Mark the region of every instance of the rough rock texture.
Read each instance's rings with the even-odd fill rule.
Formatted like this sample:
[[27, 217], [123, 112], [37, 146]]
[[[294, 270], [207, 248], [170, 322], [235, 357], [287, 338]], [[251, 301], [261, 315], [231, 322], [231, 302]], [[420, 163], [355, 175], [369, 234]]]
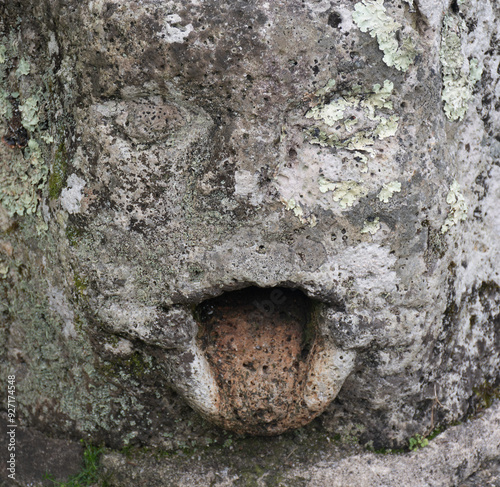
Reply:
[[305, 454], [299, 442], [284, 461], [266, 465], [261, 455], [252, 456], [252, 461], [261, 468], [247, 471], [233, 457], [238, 456], [231, 452], [222, 459], [217, 457], [200, 462], [168, 460], [158, 461], [144, 459], [134, 466], [119, 454], [111, 453], [103, 457], [103, 465], [111, 486], [131, 487], [140, 478], [152, 487], [175, 486], [242, 486], [246, 485], [316, 487], [342, 487], [354, 485], [361, 487], [392, 487], [400, 485], [410, 485], [418, 487], [479, 486], [500, 486], [492, 459], [498, 459], [500, 452], [500, 409], [498, 404], [481, 418], [450, 429], [433, 440], [429, 446], [411, 453], [395, 455], [378, 455], [371, 453], [357, 453], [343, 458], [337, 446], [322, 444], [319, 455], [312, 453], [309, 461], [304, 458]]
[[244, 1], [90, 2], [45, 0], [36, 3], [22, 0], [0, 4], [3, 36], [0, 43], [0, 110], [3, 139], [0, 150], [0, 296], [2, 375], [16, 374], [18, 421], [54, 435], [90, 438], [116, 447], [132, 443], [174, 449], [188, 441], [201, 444], [221, 432], [202, 420], [186, 403], [211, 419], [217, 416], [221, 385], [205, 354], [197, 346], [198, 323], [194, 309], [207, 299], [252, 286], [298, 289], [316, 306], [315, 333], [350, 359], [344, 365], [325, 358], [334, 377], [326, 392], [343, 387], [320, 418], [322, 431], [347, 436], [374, 448], [406, 445], [408, 438], [463, 419], [498, 395], [500, 359], [500, 214], [499, 5], [492, 0], [432, 1]]
[[[83, 448], [81, 444], [61, 439], [49, 438], [37, 431], [30, 428], [17, 428], [16, 433], [16, 470], [15, 481], [7, 476], [11, 473], [5, 467], [0, 470], [0, 487], [11, 487], [15, 485], [29, 486], [40, 485], [45, 475], [50, 473], [56, 482], [64, 482], [68, 477], [77, 475], [82, 467]], [[7, 417], [2, 413], [0, 427], [0, 432], [2, 439], [7, 438]], [[1, 447], [6, 451], [6, 442], [2, 441]], [[8, 458], [2, 452], [2, 459]], [[51, 482], [45, 482], [46, 486]]]

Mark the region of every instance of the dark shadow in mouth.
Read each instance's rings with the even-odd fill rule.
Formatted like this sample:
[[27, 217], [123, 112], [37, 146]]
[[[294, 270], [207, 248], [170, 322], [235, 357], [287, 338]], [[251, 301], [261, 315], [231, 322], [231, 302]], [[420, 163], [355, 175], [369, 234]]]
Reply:
[[[314, 338], [315, 332], [311, 319], [315, 301], [307, 296], [300, 290], [281, 287], [263, 288], [252, 286], [240, 290], [227, 292], [217, 297], [206, 300], [195, 307], [195, 317], [200, 326], [200, 332], [198, 336], [204, 349], [208, 346], [210, 334], [217, 333], [216, 329], [225, 320], [249, 320], [250, 330], [254, 333], [269, 331], [274, 327], [289, 323], [290, 332], [285, 335], [285, 342], [291, 342], [294, 334], [300, 333], [301, 353], [307, 352]], [[244, 366], [252, 363], [250, 359]]]

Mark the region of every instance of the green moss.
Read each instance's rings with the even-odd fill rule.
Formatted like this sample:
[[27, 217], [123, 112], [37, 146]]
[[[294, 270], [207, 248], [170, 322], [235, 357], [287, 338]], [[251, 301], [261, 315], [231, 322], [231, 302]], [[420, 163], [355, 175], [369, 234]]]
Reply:
[[54, 480], [54, 475], [46, 474], [44, 480], [50, 482], [50, 485], [57, 487], [89, 487], [97, 485], [97, 482], [102, 481], [98, 484], [102, 487], [106, 485], [102, 480], [99, 469], [99, 460], [101, 455], [104, 451], [104, 448], [100, 448], [92, 445], [86, 445], [83, 456], [83, 466], [81, 470], [78, 474], [71, 477], [65, 482], [58, 482]]
[[409, 438], [409, 450], [414, 451], [425, 447], [429, 444], [429, 440], [426, 438], [418, 434], [417, 434], [413, 437]]
[[137, 351], [130, 356], [124, 357], [117, 356], [111, 361], [104, 361], [99, 367], [100, 370], [105, 376], [110, 377], [122, 378], [128, 375], [140, 379], [152, 371], [152, 359], [141, 352]]
[[88, 285], [85, 278], [82, 277], [82, 276], [75, 272], [74, 275], [74, 284], [79, 294], [84, 294], [85, 290], [87, 289]]
[[437, 437], [440, 434], [446, 430], [446, 427], [444, 426], [440, 426], [436, 428], [427, 436], [427, 439], [430, 441]]
[[481, 385], [473, 389], [473, 391], [476, 396], [478, 400], [477, 409], [480, 410], [488, 408], [492, 405], [495, 400], [500, 400], [500, 387], [496, 387], [487, 381], [484, 381]]
[[78, 245], [79, 238], [82, 236], [82, 231], [76, 227], [71, 225], [67, 225], [66, 230], [66, 236], [70, 245], [70, 246], [74, 247]]
[[67, 171], [68, 159], [66, 147], [64, 140], [59, 143], [59, 144], [55, 153], [50, 175], [49, 180], [49, 197], [52, 199], [57, 199], [60, 195], [65, 183], [67, 175]]

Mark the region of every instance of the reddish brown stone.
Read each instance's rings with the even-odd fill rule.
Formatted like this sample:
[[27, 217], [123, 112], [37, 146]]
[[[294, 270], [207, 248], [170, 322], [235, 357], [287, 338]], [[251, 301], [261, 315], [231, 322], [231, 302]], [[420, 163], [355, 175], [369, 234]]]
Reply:
[[204, 303], [200, 310], [200, 322], [199, 345], [207, 357], [219, 385], [221, 398], [219, 422], [221, 426], [242, 433], [266, 435], [278, 434], [288, 429], [298, 427], [311, 421], [317, 414], [308, 410], [303, 399], [310, 357], [309, 350], [314, 338], [313, 327], [311, 323], [311, 302], [299, 291], [278, 288], [270, 289], [249, 288], [244, 290], [231, 293]]

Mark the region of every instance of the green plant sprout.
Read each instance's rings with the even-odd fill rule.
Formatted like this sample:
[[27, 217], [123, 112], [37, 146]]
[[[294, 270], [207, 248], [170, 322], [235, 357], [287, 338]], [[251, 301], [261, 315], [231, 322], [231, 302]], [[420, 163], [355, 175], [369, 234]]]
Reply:
[[84, 453], [84, 464], [80, 473], [70, 477], [66, 482], [57, 482], [52, 474], [46, 474], [43, 479], [52, 482], [53, 487], [89, 487], [93, 485], [96, 485], [100, 478], [99, 473], [99, 459], [105, 448], [88, 445], [87, 443]]
[[409, 441], [409, 448], [411, 451], [415, 451], [421, 448], [423, 448], [429, 444], [429, 440], [426, 438], [418, 434], [414, 435], [416, 436], [410, 438]]

